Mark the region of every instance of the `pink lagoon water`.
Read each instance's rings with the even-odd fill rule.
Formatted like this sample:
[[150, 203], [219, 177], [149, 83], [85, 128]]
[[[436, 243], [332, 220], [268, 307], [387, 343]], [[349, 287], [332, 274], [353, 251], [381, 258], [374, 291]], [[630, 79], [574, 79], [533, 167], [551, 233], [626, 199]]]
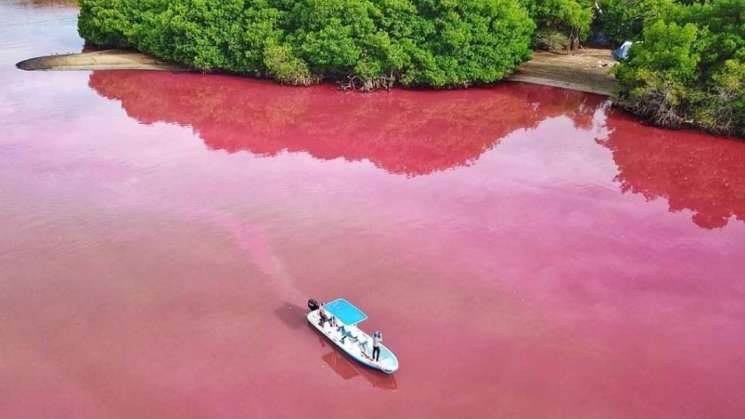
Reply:
[[[330, 86], [294, 88], [234, 77], [142, 72], [21, 72], [14, 63], [36, 55], [81, 51], [75, 8], [52, 2], [15, 1], [0, 3], [0, 417], [7, 418], [671, 418], [742, 418], [745, 404], [745, 142], [690, 132], [653, 129], [611, 108], [605, 98], [551, 88], [507, 83], [487, 88], [439, 92], [398, 90], [373, 94], [343, 93]], [[328, 299], [345, 296], [369, 313], [366, 331], [381, 329], [402, 364], [395, 376], [385, 376], [351, 363], [304, 323], [306, 298]]]

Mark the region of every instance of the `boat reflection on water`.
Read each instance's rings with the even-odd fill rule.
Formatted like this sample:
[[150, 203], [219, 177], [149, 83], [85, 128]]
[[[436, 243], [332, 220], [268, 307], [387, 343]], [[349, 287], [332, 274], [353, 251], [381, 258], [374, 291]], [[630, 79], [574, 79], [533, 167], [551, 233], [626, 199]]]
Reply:
[[378, 372], [356, 363], [341, 353], [335, 348], [331, 347], [326, 343], [324, 338], [319, 337], [319, 341], [323, 347], [330, 347], [330, 351], [322, 356], [322, 360], [339, 376], [345, 380], [352, 379], [356, 377], [361, 376], [374, 387], [385, 390], [397, 390], [398, 386], [394, 375], [389, 375]]
[[639, 124], [638, 120], [614, 111], [607, 119], [609, 135], [607, 140], [600, 142], [611, 151], [618, 170], [616, 181], [620, 183], [622, 191], [640, 194], [648, 201], [663, 197], [667, 202], [670, 213], [688, 209], [693, 212], [692, 221], [701, 228], [710, 229], [725, 227], [732, 218], [745, 222], [745, 144], [740, 140], [711, 136], [695, 131], [686, 130], [678, 131], [659, 129]]
[[418, 176], [468, 165], [513, 131], [533, 128], [546, 118], [562, 115], [571, 118], [577, 127], [587, 129], [591, 126], [595, 111], [606, 102], [603, 98], [582, 93], [523, 84], [505, 84], [492, 87], [433, 92], [397, 89], [392, 91], [367, 94], [339, 91], [334, 85], [323, 85], [306, 88], [289, 88], [272, 82], [227, 76], [128, 71], [95, 71], [90, 77], [89, 86], [105, 98], [120, 101], [127, 115], [144, 124], [162, 122], [191, 127], [210, 149], [232, 153], [244, 151], [263, 156], [272, 156], [282, 152], [305, 152], [316, 158], [327, 160], [342, 158], [348, 161], [367, 160], [390, 173], [411, 176]]

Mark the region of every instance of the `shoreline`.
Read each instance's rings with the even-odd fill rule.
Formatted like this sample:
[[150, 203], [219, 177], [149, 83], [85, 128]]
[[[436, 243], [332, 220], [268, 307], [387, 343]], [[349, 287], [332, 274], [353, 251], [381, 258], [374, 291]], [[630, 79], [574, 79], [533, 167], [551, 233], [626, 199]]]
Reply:
[[22, 70], [31, 71], [69, 71], [92, 70], [144, 70], [167, 71], [191, 71], [180, 66], [163, 61], [139, 52], [114, 49], [105, 50], [35, 57], [17, 63], [16, 67]]
[[[613, 96], [617, 82], [609, 72], [615, 63], [610, 50], [604, 49], [587, 48], [576, 51], [572, 54], [560, 54], [542, 51], [535, 51], [531, 60], [521, 64], [515, 72], [502, 80], [535, 84], [568, 89], [606, 96]], [[110, 49], [98, 51], [36, 57], [16, 63], [17, 68], [29, 71], [70, 71], [93, 70], [141, 70], [183, 72], [194, 71], [180, 66], [163, 61], [139, 52], [123, 50]]]

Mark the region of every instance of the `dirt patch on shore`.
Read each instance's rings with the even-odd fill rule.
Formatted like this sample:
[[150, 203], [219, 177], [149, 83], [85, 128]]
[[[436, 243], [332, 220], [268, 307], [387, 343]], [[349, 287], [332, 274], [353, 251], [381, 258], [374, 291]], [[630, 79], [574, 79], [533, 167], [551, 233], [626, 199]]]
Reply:
[[535, 51], [533, 59], [522, 64], [508, 80], [539, 84], [565, 88], [604, 95], [613, 95], [616, 87], [616, 80], [610, 73], [611, 68], [617, 63], [609, 49], [584, 48], [576, 51], [571, 54], [560, 54], [541, 51]]
[[[515, 73], [507, 78], [507, 80], [552, 86], [604, 95], [613, 95], [616, 83], [609, 71], [616, 62], [612, 56], [610, 50], [587, 48], [576, 51], [572, 54], [559, 54], [540, 51], [536, 51], [532, 60], [522, 64]], [[177, 71], [188, 71], [190, 70], [154, 58], [138, 52], [118, 50], [103, 50], [100, 51], [38, 57], [20, 62], [17, 67], [24, 70], [110, 70], [123, 69]]]

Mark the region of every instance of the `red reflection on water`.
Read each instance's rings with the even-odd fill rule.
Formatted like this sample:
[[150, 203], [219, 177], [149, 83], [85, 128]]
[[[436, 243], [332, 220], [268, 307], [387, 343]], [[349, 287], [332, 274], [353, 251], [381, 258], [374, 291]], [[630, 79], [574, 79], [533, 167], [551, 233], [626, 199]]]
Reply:
[[[337, 348], [331, 347], [329, 352], [322, 356], [323, 361], [339, 376], [345, 380], [356, 378], [361, 376], [374, 387], [386, 390], [396, 390], [398, 386], [394, 375], [386, 375], [368, 368], [350, 359], [341, 353]], [[329, 346], [323, 337], [319, 337], [319, 341], [322, 347], [327, 347]], [[312, 330], [317, 333], [316, 329]]]
[[[511, 132], [534, 127], [543, 120], [560, 115], [569, 116], [578, 129], [591, 127], [594, 113], [603, 102], [601, 98], [565, 90], [518, 84], [505, 88], [477, 89], [442, 92], [396, 91], [365, 95], [335, 92], [333, 86], [318, 86], [307, 89], [293, 89], [275, 84], [231, 77], [127, 71], [123, 72], [98, 71], [91, 74], [88, 84], [104, 97], [120, 101], [129, 116], [145, 124], [164, 122], [193, 127], [209, 148], [231, 153], [245, 151], [270, 157], [283, 151], [304, 152], [321, 159], [368, 160], [392, 174], [423, 175], [469, 164]], [[647, 199], [666, 198], [671, 212], [687, 209], [694, 211], [693, 221], [703, 229], [725, 226], [731, 215], [742, 221], [745, 213], [745, 184], [732, 180], [745, 178], [745, 165], [741, 165], [742, 142], [707, 136], [697, 132], [654, 129], [640, 124], [634, 118], [615, 112], [608, 118], [609, 138], [601, 142], [611, 150], [619, 170], [617, 178], [623, 191], [642, 193]]]
[[[745, 373], [740, 369], [745, 345], [745, 223], [735, 221], [716, 229], [699, 228], [686, 213], [671, 213], [666, 200], [704, 214], [742, 214], [738, 196], [745, 182], [725, 154], [745, 160], [745, 146], [724, 146], [713, 136], [686, 134], [684, 141], [699, 153], [691, 157], [669, 145], [681, 133], [655, 130], [625, 120], [596, 97], [546, 88], [507, 84], [491, 88], [446, 92], [396, 91], [371, 95], [345, 94], [330, 86], [296, 89], [232, 77], [143, 73], [18, 72], [12, 64], [34, 55], [79, 50], [73, 12], [66, 10], [54, 22], [38, 19], [39, 10], [0, 2], [0, 15], [28, 24], [6, 32], [13, 48], [0, 47], [0, 171], [0, 416], [16, 419], [55, 416], [77, 418], [350, 418], [425, 417], [434, 419], [512, 417], [525, 418], [739, 419], [745, 409]], [[394, 377], [382, 376], [348, 361], [306, 325], [304, 302], [309, 296], [324, 300], [345, 295], [371, 315], [363, 329], [383, 331], [402, 364]], [[699, 155], [701, 164], [731, 184], [731, 197], [700, 173], [693, 192], [666, 178]], [[616, 178], [633, 190], [665, 198], [647, 202], [640, 193], [621, 193]], [[711, 192], [723, 209], [712, 211], [703, 205]]]
[[667, 200], [671, 212], [687, 209], [693, 211], [692, 221], [706, 230], [726, 226], [731, 217], [745, 222], [745, 144], [742, 140], [712, 137], [693, 131], [677, 131], [652, 128], [641, 124], [629, 116], [617, 114], [608, 119], [609, 138], [601, 143], [611, 150], [619, 172], [616, 178], [621, 185], [622, 191], [642, 194], [648, 200], [663, 198]]
[[304, 151], [317, 158], [326, 159], [344, 158], [349, 161], [365, 159], [393, 174], [422, 175], [459, 166], [467, 165], [512, 131], [534, 127], [541, 121], [552, 116], [567, 115], [580, 127], [590, 126], [595, 111], [602, 102], [602, 98], [575, 92], [520, 84], [487, 89], [458, 90], [443, 92], [397, 90], [364, 95], [353, 92], [341, 94], [332, 86], [317, 86], [305, 89], [295, 89], [271, 83], [224, 76], [210, 76], [129, 71], [125, 72], [96, 71], [91, 75], [89, 85], [105, 98], [120, 100], [128, 115], [143, 123], [168, 122], [192, 127], [210, 148], [231, 152], [248, 151], [254, 154], [271, 156], [283, 151]]

